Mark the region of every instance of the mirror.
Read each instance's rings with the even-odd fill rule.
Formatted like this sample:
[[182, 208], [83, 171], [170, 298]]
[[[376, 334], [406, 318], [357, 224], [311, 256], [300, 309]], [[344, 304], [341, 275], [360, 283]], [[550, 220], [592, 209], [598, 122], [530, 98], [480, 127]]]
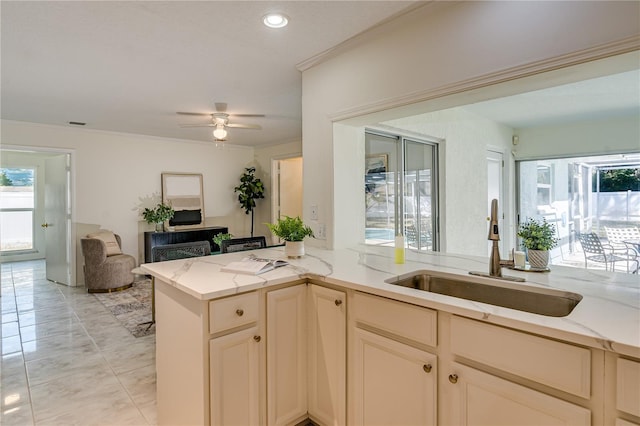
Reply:
[[204, 225], [203, 174], [173, 173], [162, 173], [162, 199], [163, 203], [171, 205], [175, 211], [174, 217], [170, 219], [168, 225], [179, 229], [198, 228]]

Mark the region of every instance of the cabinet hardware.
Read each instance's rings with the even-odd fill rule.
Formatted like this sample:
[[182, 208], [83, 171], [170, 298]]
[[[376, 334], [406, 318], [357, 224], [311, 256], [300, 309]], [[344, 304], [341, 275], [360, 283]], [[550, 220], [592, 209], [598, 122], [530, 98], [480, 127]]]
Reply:
[[456, 384], [458, 380], [458, 375], [456, 374], [450, 374], [448, 378], [451, 383]]
[[261, 341], [261, 336], [256, 335], [256, 336], [253, 337], [254, 341], [259, 342]]
[[243, 316], [244, 312], [242, 309], [238, 309], [237, 308], [236, 313], [238, 316]]
[[426, 373], [430, 373], [432, 369], [432, 365], [430, 364], [425, 364], [424, 366], [423, 364], [423, 369]]
[[338, 299], [335, 300], [335, 305], [338, 306], [340, 306], [342, 304], [342, 300]]

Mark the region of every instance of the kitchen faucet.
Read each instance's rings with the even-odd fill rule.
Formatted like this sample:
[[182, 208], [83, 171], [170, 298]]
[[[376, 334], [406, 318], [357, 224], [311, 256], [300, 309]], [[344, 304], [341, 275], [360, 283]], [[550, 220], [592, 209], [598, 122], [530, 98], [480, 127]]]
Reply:
[[489, 263], [489, 274], [473, 271], [468, 274], [520, 282], [526, 281], [524, 278], [508, 276], [502, 276], [502, 266], [513, 266], [513, 261], [501, 261], [500, 256], [498, 243], [500, 239], [498, 221], [498, 199], [493, 199], [491, 203], [491, 211], [488, 240], [492, 242], [492, 246]]

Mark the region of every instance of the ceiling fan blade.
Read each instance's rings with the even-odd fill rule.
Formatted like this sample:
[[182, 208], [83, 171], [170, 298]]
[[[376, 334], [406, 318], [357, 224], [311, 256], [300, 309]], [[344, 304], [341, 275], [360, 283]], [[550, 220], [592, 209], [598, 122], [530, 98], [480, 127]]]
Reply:
[[219, 112], [226, 112], [227, 108], [227, 103], [215, 103], [216, 111]]
[[200, 116], [211, 116], [214, 114], [212, 113], [205, 113], [187, 112], [177, 112], [177, 114], [181, 115]]
[[183, 128], [194, 127], [216, 127], [216, 125], [212, 123], [196, 124], [192, 124], [182, 123], [178, 125]]
[[265, 117], [265, 115], [263, 114], [230, 114], [230, 116], [237, 117]]
[[260, 130], [263, 128], [259, 125], [251, 124], [240, 124], [230, 123], [225, 126], [227, 127], [232, 128], [249, 129], [253, 129]]

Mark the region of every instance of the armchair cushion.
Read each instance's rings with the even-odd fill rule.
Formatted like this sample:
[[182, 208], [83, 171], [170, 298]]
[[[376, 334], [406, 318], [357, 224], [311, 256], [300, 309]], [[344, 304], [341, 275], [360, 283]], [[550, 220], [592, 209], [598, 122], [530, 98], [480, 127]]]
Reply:
[[114, 233], [109, 231], [101, 231], [96, 233], [88, 234], [87, 238], [97, 239], [103, 241], [106, 247], [106, 256], [121, 255], [122, 251]]

